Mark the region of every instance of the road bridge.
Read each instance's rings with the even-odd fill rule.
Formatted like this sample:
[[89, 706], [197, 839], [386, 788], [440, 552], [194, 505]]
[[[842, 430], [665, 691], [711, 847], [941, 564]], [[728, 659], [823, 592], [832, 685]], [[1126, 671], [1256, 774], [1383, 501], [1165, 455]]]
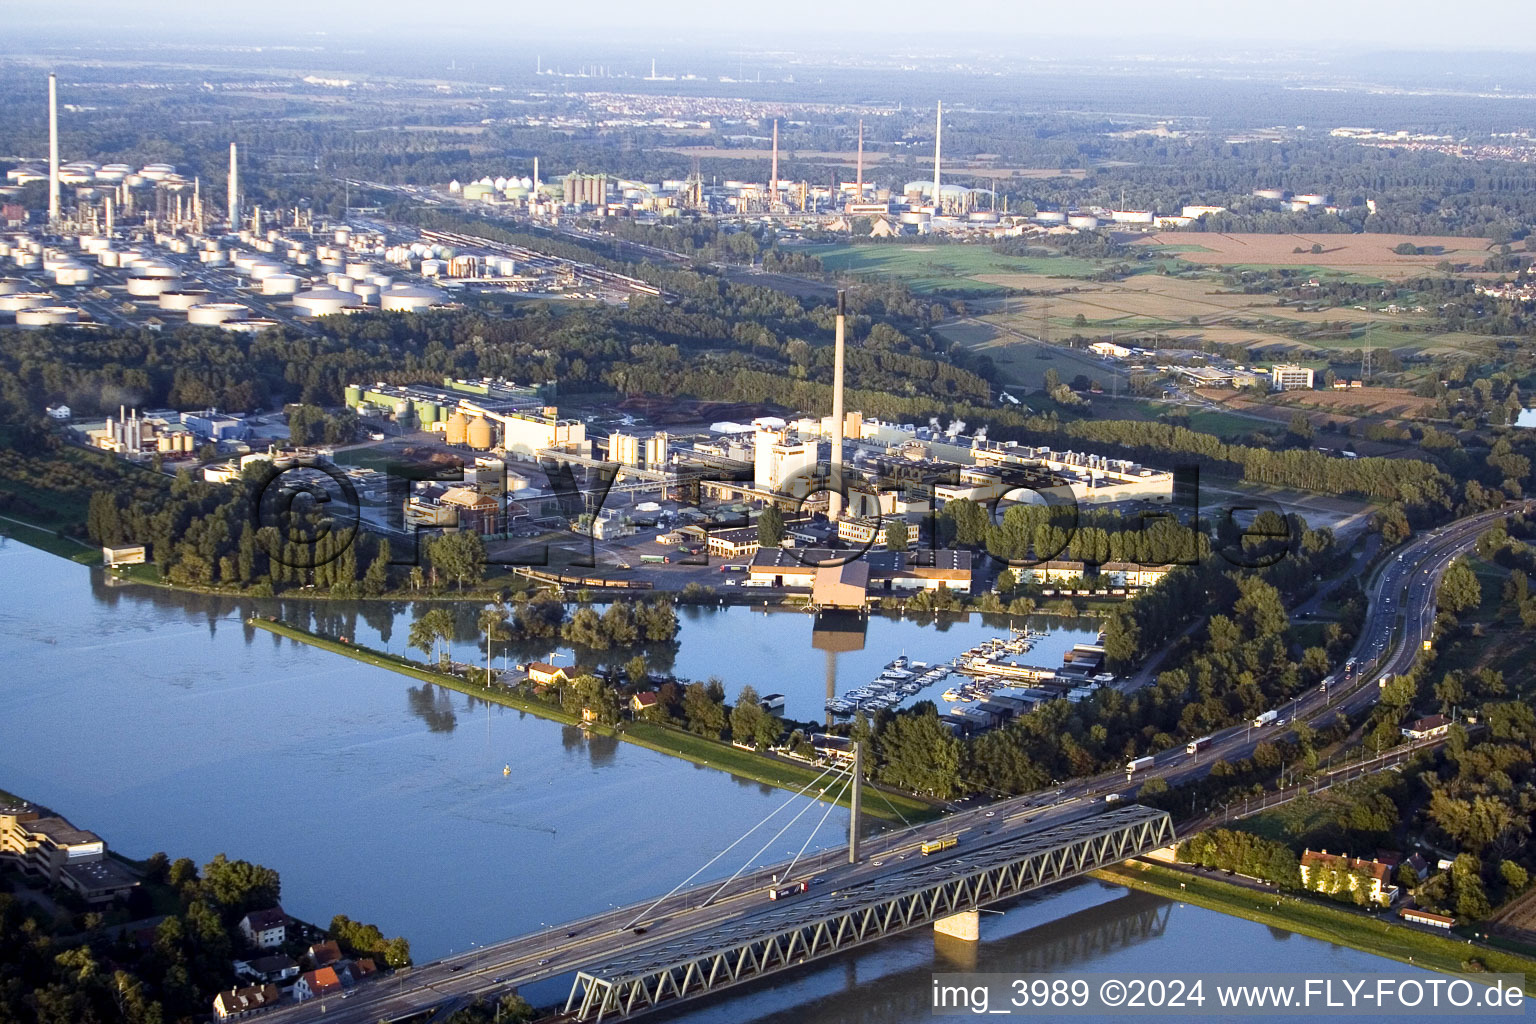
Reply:
[[710, 993], [921, 926], [936, 923], [1164, 847], [1175, 839], [1168, 813], [1133, 805], [933, 862], [919, 859], [853, 886], [710, 927], [670, 937], [577, 973], [565, 1010], [577, 1021], [599, 1021], [627, 1016]]

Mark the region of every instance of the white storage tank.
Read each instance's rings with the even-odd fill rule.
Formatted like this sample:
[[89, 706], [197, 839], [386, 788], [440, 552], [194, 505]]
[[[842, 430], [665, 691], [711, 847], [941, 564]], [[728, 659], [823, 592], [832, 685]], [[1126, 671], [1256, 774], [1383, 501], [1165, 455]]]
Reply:
[[96, 256], [98, 264], [105, 267], [116, 267], [120, 266], [122, 255], [120, 251], [109, 248], [104, 248], [96, 251]]
[[314, 317], [336, 314], [357, 303], [357, 297], [351, 293], [329, 288], [317, 288], [312, 290], [296, 294], [292, 301], [299, 315]]
[[262, 261], [261, 257], [253, 253], [241, 252], [233, 255], [233, 263], [236, 269], [247, 272], [253, 267]]
[[130, 276], [125, 283], [126, 291], [130, 296], [143, 297], [158, 296], [167, 290], [175, 290], [180, 278], [151, 276]]
[[1261, 188], [1253, 190], [1253, 195], [1261, 199], [1274, 200], [1282, 200], [1285, 196], [1285, 190], [1281, 189], [1265, 188]]
[[398, 285], [380, 294], [380, 308], [386, 311], [421, 312], [446, 300], [446, 294], [437, 289], [423, 286], [405, 285]]
[[129, 268], [134, 276], [172, 279], [180, 276], [179, 269], [169, 264], [154, 260], [141, 260], [132, 264]]
[[363, 305], [378, 305], [381, 289], [376, 285], [368, 283], [359, 283], [352, 286], [351, 291]]
[[79, 311], [73, 306], [40, 306], [15, 311], [17, 327], [40, 327], [74, 323], [78, 322]]
[[16, 278], [0, 278], [0, 296], [3, 296], [26, 292], [30, 286], [26, 281]]
[[330, 285], [337, 290], [342, 291], [351, 291], [356, 282], [353, 278], [343, 273], [332, 272], [326, 275], [327, 280]]
[[19, 268], [28, 269], [38, 267], [41, 262], [41, 258], [38, 254], [28, 250], [19, 250], [12, 253], [12, 259]]
[[92, 268], [84, 264], [73, 262], [54, 268], [55, 281], [58, 285], [75, 287], [91, 285], [94, 281], [94, 272]]
[[0, 295], [0, 311], [7, 311], [12, 312], [29, 308], [48, 306], [54, 304], [56, 300], [50, 293], [18, 291]]
[[244, 320], [250, 311], [240, 303], [226, 302], [196, 304], [187, 309], [187, 319], [189, 324], [208, 326], [215, 326], [231, 320]]
[[424, 259], [421, 264], [421, 272], [423, 276], [430, 277], [434, 277], [441, 276], [446, 267], [446, 263], [439, 259]]
[[338, 228], [334, 233], [334, 239], [336, 243], [341, 246], [347, 246], [351, 238], [351, 233], [349, 229], [345, 228]]
[[162, 292], [157, 299], [160, 310], [185, 311], [193, 306], [207, 302], [210, 295], [209, 291], [205, 289], [188, 289], [186, 290], [170, 290]]
[[249, 274], [253, 281], [258, 281], [284, 273], [285, 268], [280, 264], [272, 262], [262, 262], [254, 265], [250, 268]]
[[1068, 226], [1080, 230], [1091, 230], [1096, 229], [1099, 225], [1099, 217], [1089, 214], [1071, 214], [1067, 219]]
[[1066, 213], [1058, 211], [1040, 211], [1035, 215], [1034, 220], [1039, 223], [1057, 225], [1066, 223]]
[[366, 283], [370, 284], [381, 290], [391, 287], [392, 279], [389, 275], [376, 273], [368, 275], [366, 279]]
[[348, 261], [345, 265], [345, 273], [350, 277], [356, 280], [364, 280], [374, 269], [371, 264], [365, 261]]
[[292, 295], [298, 292], [303, 283], [302, 279], [295, 275], [283, 273], [268, 276], [262, 280], [262, 295]]
[[224, 266], [228, 264], [229, 260], [229, 256], [227, 252], [220, 250], [211, 250], [205, 249], [199, 251], [199, 258], [201, 263], [207, 266]]

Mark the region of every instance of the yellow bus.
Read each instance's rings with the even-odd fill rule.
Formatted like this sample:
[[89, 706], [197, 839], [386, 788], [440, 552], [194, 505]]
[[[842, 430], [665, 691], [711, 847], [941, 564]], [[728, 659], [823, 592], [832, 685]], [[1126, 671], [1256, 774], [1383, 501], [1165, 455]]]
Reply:
[[922, 844], [920, 848], [921, 854], [928, 855], [955, 847], [958, 842], [958, 835], [948, 835]]

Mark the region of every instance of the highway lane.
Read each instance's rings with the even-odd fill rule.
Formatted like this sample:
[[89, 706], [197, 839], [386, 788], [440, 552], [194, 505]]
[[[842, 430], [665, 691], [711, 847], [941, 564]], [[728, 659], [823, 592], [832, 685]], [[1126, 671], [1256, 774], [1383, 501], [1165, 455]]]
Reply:
[[[786, 863], [756, 870], [721, 889], [719, 881], [687, 889], [652, 907], [649, 901], [603, 912], [551, 930], [522, 936], [366, 984], [346, 995], [283, 1008], [268, 1016], [283, 1022], [322, 1019], [350, 1024], [373, 1024], [458, 997], [489, 996], [595, 964], [698, 930], [716, 927], [781, 904], [768, 902], [765, 891], [779, 875], [812, 883], [812, 892], [840, 891], [920, 865], [929, 866], [946, 855], [925, 859], [918, 850], [923, 841], [955, 833], [961, 840], [951, 856], [1013, 839], [1102, 810], [1107, 800], [1128, 800], [1147, 778], [1160, 777], [1174, 784], [1203, 775], [1217, 758], [1231, 761], [1247, 756], [1265, 739], [1288, 734], [1283, 724], [1299, 719], [1316, 723], [1340, 710], [1361, 711], [1377, 699], [1379, 676], [1406, 671], [1433, 627], [1435, 590], [1441, 575], [1453, 559], [1471, 548], [1483, 530], [1518, 507], [1514, 505], [1453, 523], [1411, 541], [1366, 583], [1369, 613], [1353, 655], [1364, 664], [1380, 658], [1375, 670], [1362, 669], [1352, 681], [1302, 695], [1280, 710], [1280, 722], [1260, 729], [1244, 724], [1215, 733], [1209, 747], [1191, 756], [1181, 747], [1154, 754], [1154, 765], [1129, 777], [1119, 771], [1071, 781], [1055, 788], [957, 811], [938, 821], [867, 839], [861, 864], [846, 865], [846, 848], [833, 849], [803, 861], [790, 873]], [[1391, 633], [1399, 614], [1404, 624], [1394, 643]]]

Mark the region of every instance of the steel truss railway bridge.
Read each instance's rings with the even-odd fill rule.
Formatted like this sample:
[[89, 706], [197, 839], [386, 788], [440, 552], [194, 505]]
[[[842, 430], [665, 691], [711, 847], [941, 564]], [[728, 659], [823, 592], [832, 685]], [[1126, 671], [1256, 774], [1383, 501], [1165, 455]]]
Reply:
[[975, 914], [984, 907], [1168, 846], [1176, 839], [1169, 814], [1134, 804], [1095, 816], [1012, 837], [941, 859], [920, 858], [891, 864], [889, 869], [824, 895], [797, 899], [764, 911], [667, 937], [577, 972], [565, 1008], [572, 1020], [597, 1022], [621, 1018], [708, 994], [926, 925], [974, 939]]

